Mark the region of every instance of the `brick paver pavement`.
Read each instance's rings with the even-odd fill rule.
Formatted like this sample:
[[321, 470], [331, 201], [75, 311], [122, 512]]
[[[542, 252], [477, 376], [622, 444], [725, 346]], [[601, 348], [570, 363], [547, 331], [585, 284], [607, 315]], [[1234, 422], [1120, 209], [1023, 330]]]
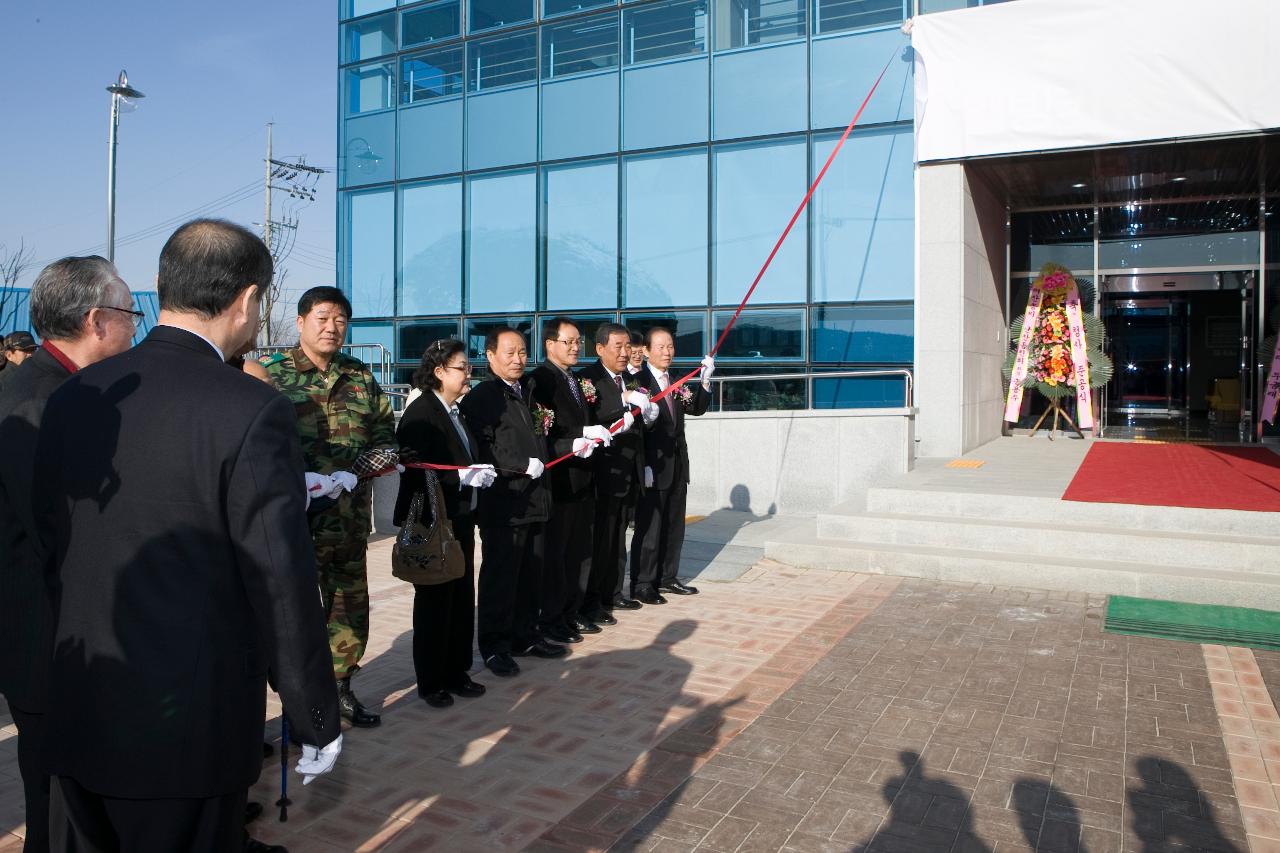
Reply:
[[[619, 615], [622, 624], [588, 640], [563, 661], [520, 660], [525, 672], [511, 680], [478, 675], [490, 693], [440, 712], [417, 699], [410, 656], [411, 588], [388, 575], [389, 540], [371, 551], [372, 642], [356, 688], [367, 704], [384, 706], [382, 728], [349, 732], [338, 769], [304, 789], [292, 773], [290, 821], [275, 820], [279, 765], [270, 761], [251, 797], [268, 805], [267, 815], [251, 827], [256, 838], [287, 844], [291, 852], [344, 850], [510, 850], [801, 851], [1208, 850], [1275, 853], [1265, 832], [1246, 833], [1235, 791], [1262, 792], [1235, 779], [1207, 662], [1223, 660], [1206, 646], [1102, 634], [1103, 597], [758, 566], [733, 583], [703, 584], [702, 595]], [[19, 849], [23, 804], [11, 723], [0, 736], [0, 849]], [[1256, 669], [1265, 681], [1273, 659], [1259, 652]], [[1256, 831], [1271, 813], [1250, 817]], [[279, 735], [275, 708], [267, 730]]]

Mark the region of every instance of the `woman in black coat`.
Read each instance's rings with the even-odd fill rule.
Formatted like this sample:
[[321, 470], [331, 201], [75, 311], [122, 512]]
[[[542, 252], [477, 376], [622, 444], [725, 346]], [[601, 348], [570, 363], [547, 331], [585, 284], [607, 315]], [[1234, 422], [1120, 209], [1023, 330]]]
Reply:
[[[474, 545], [476, 490], [492, 483], [494, 472], [489, 466], [463, 471], [436, 471], [445, 496], [445, 509], [466, 559], [464, 576], [439, 585], [415, 585], [413, 620], [413, 656], [420, 696], [432, 707], [449, 707], [455, 696], [472, 698], [484, 695], [484, 687], [470, 679], [474, 631]], [[468, 466], [476, 464], [476, 441], [457, 414], [457, 401], [469, 388], [470, 368], [462, 341], [448, 339], [435, 341], [426, 351], [412, 383], [423, 392], [403, 413], [396, 435], [402, 448], [413, 450], [418, 460], [429, 463]], [[426, 487], [423, 470], [410, 468], [402, 474], [393, 519], [397, 526], [404, 525], [413, 494]]]

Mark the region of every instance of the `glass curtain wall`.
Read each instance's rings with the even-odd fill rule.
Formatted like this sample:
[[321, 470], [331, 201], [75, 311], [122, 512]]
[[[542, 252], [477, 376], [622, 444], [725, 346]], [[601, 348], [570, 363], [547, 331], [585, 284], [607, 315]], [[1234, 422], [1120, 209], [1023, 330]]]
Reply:
[[[528, 333], [557, 313], [573, 317], [588, 334], [601, 322], [619, 321], [642, 333], [657, 324], [674, 329], [680, 369], [690, 370], [718, 338], [851, 114], [885, 60], [909, 44], [897, 30], [913, 0], [432, 0], [425, 2], [347, 0], [340, 5], [340, 284], [351, 294], [362, 335], [394, 349], [395, 380], [407, 381], [426, 347], [438, 337], [460, 337], [481, 365], [484, 333], [506, 323]], [[908, 62], [898, 62], [779, 252], [717, 357], [723, 376], [911, 367], [913, 345], [913, 185]], [[781, 378], [726, 386], [725, 408], [902, 405], [901, 379], [817, 379], [811, 383]], [[544, 356], [535, 333], [529, 341], [531, 359]]]

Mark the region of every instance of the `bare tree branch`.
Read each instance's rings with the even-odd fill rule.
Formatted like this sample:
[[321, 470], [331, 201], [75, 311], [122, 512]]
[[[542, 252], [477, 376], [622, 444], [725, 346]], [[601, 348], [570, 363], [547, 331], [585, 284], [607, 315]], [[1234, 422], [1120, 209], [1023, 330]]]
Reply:
[[12, 250], [0, 243], [0, 325], [7, 325], [6, 321], [10, 319], [9, 314], [16, 311], [17, 301], [15, 289], [18, 282], [35, 261], [34, 249], [26, 246], [24, 241], [20, 241], [16, 250]]

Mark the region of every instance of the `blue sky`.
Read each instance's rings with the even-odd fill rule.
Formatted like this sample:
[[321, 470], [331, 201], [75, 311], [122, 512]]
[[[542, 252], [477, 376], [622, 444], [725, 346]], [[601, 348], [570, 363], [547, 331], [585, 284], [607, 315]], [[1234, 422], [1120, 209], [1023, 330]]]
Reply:
[[[87, 251], [105, 252], [107, 142], [110, 96], [105, 90], [123, 67], [146, 98], [121, 120], [118, 165], [116, 263], [134, 290], [153, 290], [158, 254], [171, 229], [128, 243], [129, 236], [257, 183], [246, 199], [210, 212], [260, 231], [266, 122], [275, 122], [275, 155], [305, 155], [309, 163], [331, 169], [335, 166], [337, 10], [332, 0], [224, 0], [218, 3], [162, 2], [158, 0], [14, 0], [3, 5], [5, 47], [0, 66], [7, 89], [0, 127], [0, 243], [12, 246], [24, 239], [40, 262]], [[333, 173], [323, 176], [315, 202], [296, 211], [300, 226], [284, 286], [295, 295], [313, 284], [334, 284], [335, 179]], [[276, 219], [290, 210], [277, 192]], [[20, 284], [28, 286], [38, 267]]]

